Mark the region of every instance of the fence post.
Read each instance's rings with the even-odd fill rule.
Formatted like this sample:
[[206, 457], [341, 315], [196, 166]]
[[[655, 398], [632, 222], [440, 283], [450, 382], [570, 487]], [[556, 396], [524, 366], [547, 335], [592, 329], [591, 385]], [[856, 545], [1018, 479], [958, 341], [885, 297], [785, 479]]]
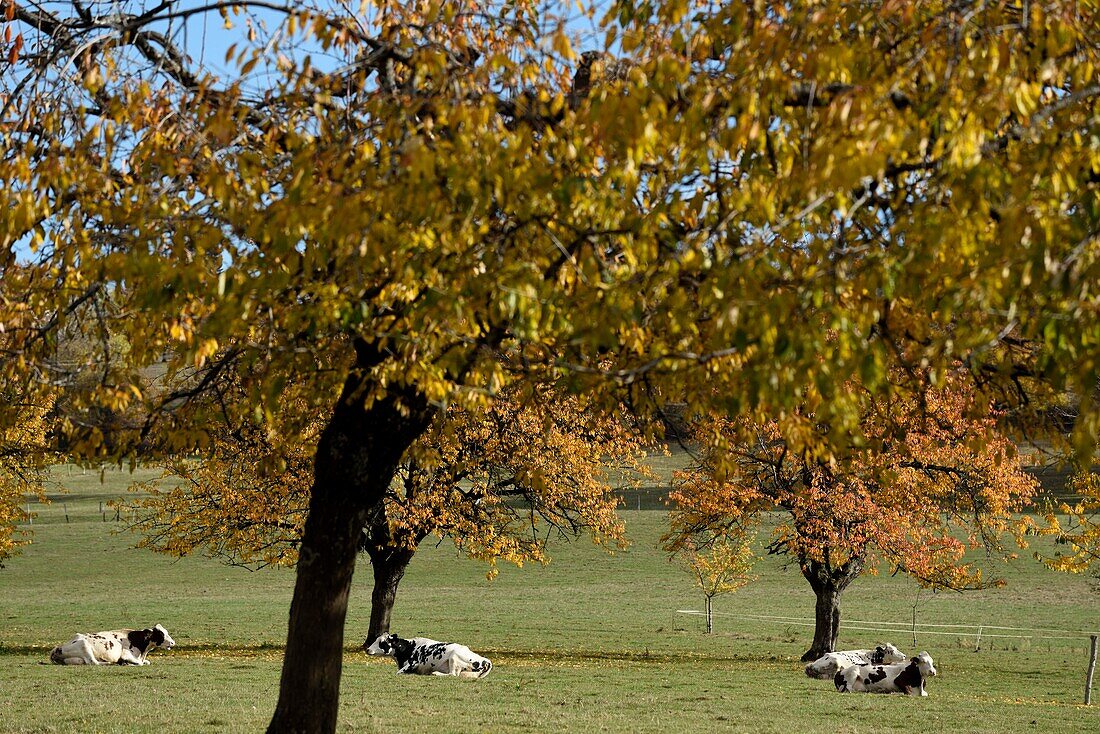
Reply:
[[1087, 706], [1091, 704], [1091, 693], [1094, 674], [1096, 666], [1097, 656], [1097, 648], [1098, 636], [1094, 634], [1090, 636], [1091, 643], [1090, 646], [1090, 658], [1087, 670], [1084, 702]]
[[981, 638], [984, 627], [979, 625], [975, 647], [974, 652], [979, 652], [981, 644]]
[[65, 517], [65, 520], [67, 524], [70, 522], [69, 516], [67, 510], [67, 503], [63, 503], [63, 509]]
[[708, 596], [705, 601], [706, 621], [706, 633], [708, 634], [712, 633], [713, 628], [712, 617], [712, 598]]

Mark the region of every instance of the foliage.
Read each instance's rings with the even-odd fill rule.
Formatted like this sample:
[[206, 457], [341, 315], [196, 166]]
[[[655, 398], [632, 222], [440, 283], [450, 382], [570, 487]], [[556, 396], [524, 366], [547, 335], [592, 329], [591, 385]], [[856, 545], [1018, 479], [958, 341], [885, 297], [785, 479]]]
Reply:
[[[56, 423], [52, 416], [57, 394], [56, 387], [35, 370], [30, 370], [30, 385], [25, 375], [13, 375], [20, 366], [18, 331], [34, 323], [34, 315], [20, 296], [28, 286], [29, 271], [15, 265], [7, 265], [0, 253], [3, 277], [0, 281], [0, 569], [6, 560], [19, 552], [19, 547], [31, 541], [30, 528], [17, 526], [32, 519], [32, 515], [25, 509], [31, 496], [46, 502], [44, 487], [45, 470], [54, 455], [49, 451], [49, 436]], [[21, 368], [28, 369], [24, 361]]]
[[748, 542], [743, 538], [733, 538], [722, 536], [700, 543], [692, 538], [682, 544], [679, 550], [684, 564], [697, 586], [708, 600], [716, 596], [734, 592], [753, 580], [749, 572], [755, 560], [755, 556]]
[[47, 450], [46, 438], [49, 424], [48, 419], [52, 404], [27, 402], [26, 397], [15, 391], [0, 389], [0, 569], [5, 560], [18, 552], [19, 547], [29, 541], [29, 530], [16, 527], [32, 518], [23, 508], [29, 495], [46, 502], [43, 485], [45, 468], [51, 457]]
[[[698, 355], [727, 349], [735, 355], [708, 371], [732, 414], [766, 401], [774, 414], [808, 409], [829, 426], [830, 444], [860, 431], [862, 398], [847, 387], [854, 377], [869, 390], [915, 389], [926, 376], [941, 380], [961, 357], [978, 385], [1001, 405], [1023, 408], [1034, 377], [1055, 381], [1083, 367], [1072, 383], [1083, 393], [1094, 385], [1098, 366], [1097, 297], [1089, 284], [1097, 275], [1100, 171], [1091, 124], [1100, 104], [1097, 46], [1089, 38], [1097, 23], [1097, 6], [1066, 2], [961, 6], [953, 3], [793, 3], [771, 7], [732, 2], [694, 14], [683, 3], [616, 3], [624, 49], [673, 49], [683, 58], [674, 103], [683, 136], [706, 129], [705, 145], [683, 140], [677, 159], [696, 167], [677, 219], [685, 224], [683, 263], [711, 265], [705, 277], [689, 277], [696, 308], [711, 318], [687, 325], [674, 309], [652, 321], [657, 341], [702, 342]], [[1087, 404], [1076, 431], [1076, 448], [1091, 452], [1094, 409]], [[708, 402], [706, 389], [692, 389], [686, 398], [696, 405]]]
[[135, 517], [131, 527], [143, 534], [137, 546], [180, 557], [199, 551], [237, 565], [293, 565], [307, 509], [312, 472], [310, 451], [316, 440], [316, 435], [277, 436], [258, 425], [245, 424], [232, 431], [217, 432], [201, 456], [168, 459], [159, 478], [132, 486], [141, 496], [111, 503]]
[[1039, 532], [1056, 537], [1060, 545], [1054, 552], [1043, 557], [1044, 562], [1053, 569], [1071, 573], [1081, 573], [1095, 567], [1100, 555], [1100, 473], [1082, 471], [1073, 475], [1067, 487], [1075, 494], [1071, 502], [1063, 502], [1057, 508], [1063, 517], [1051, 511], [1046, 517], [1046, 526], [1039, 526]]
[[[574, 535], [587, 530], [598, 545], [624, 546], [623, 524], [616, 514], [616, 484], [629, 485], [650, 474], [641, 437], [616, 418], [586, 410], [578, 399], [543, 389], [532, 402], [503, 397], [483, 412], [451, 408], [413, 448], [385, 499], [383, 533], [366, 526], [364, 542], [414, 549], [429, 534], [450, 538], [466, 555], [489, 562], [494, 576], [497, 558], [521, 565], [527, 561], [547, 562], [546, 541], [554, 534]], [[243, 565], [294, 565], [313, 479], [313, 451], [321, 423], [319, 418], [307, 423], [312, 429], [288, 436], [258, 424], [247, 424], [219, 434], [201, 457], [169, 461], [163, 479], [136, 486], [143, 495], [123, 505], [138, 512], [133, 528], [144, 535], [139, 545], [179, 557], [197, 551]]]
[[1021, 470], [1014, 445], [997, 430], [995, 415], [975, 419], [973, 399], [956, 381], [927, 392], [921, 405], [899, 398], [886, 402], [867, 397], [862, 431], [875, 440], [871, 447], [835, 454], [830, 462], [797, 450], [784, 431], [818, 429], [810, 414], [798, 426], [715, 417], [700, 426], [697, 434], [708, 442], [697, 466], [678, 475], [669, 545], [676, 549], [704, 528], [738, 528], [773, 508], [783, 511], [787, 519], [775, 528], [771, 550], [792, 555], [806, 574], [808, 566], [873, 572], [882, 564], [892, 573], [901, 571], [934, 588], [964, 589], [984, 585], [981, 569], [963, 558], [968, 547], [1005, 553], [999, 539], [1007, 531], [1023, 544], [1023, 529], [1012, 518], [1032, 497], [1036, 482]]
[[613, 548], [626, 546], [623, 525], [615, 510], [620, 501], [614, 490], [633, 485], [651, 474], [644, 462], [647, 445], [633, 427], [616, 416], [590, 410], [576, 398], [543, 389], [531, 398], [505, 394], [487, 412], [455, 411], [427, 435], [426, 445], [414, 446], [410, 461], [400, 469], [394, 495], [387, 498], [387, 512], [396, 538], [419, 539], [430, 533], [449, 536], [464, 553], [493, 564], [498, 557], [521, 566], [526, 561], [547, 562], [546, 541], [553, 535], [575, 535], [586, 530], [597, 544]]

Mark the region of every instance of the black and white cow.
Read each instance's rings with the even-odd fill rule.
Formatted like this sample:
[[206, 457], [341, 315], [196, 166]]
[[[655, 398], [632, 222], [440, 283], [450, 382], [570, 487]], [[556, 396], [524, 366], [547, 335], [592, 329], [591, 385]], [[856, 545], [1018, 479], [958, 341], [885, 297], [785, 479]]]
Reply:
[[147, 655], [154, 649], [160, 647], [167, 649], [174, 647], [175, 642], [162, 625], [157, 624], [152, 628], [140, 630], [125, 629], [87, 634], [79, 633], [68, 642], [54, 648], [50, 655], [50, 661], [56, 664], [79, 665], [101, 665], [105, 664], [134, 665], [148, 665]]
[[925, 681], [937, 674], [932, 658], [927, 652], [922, 652], [906, 663], [889, 665], [854, 665], [837, 672], [834, 677], [834, 683], [838, 692], [901, 693], [913, 696], [927, 696]]
[[907, 660], [907, 656], [891, 643], [875, 646], [875, 649], [843, 651], [827, 653], [806, 666], [805, 671], [807, 676], [819, 679], [832, 679], [836, 673], [850, 666], [864, 664], [879, 665], [899, 663]]
[[372, 642], [368, 640], [364, 645], [366, 652], [374, 656], [392, 656], [398, 665], [398, 674], [445, 675], [469, 678], [483, 678], [493, 669], [490, 660], [475, 653], [462, 644], [442, 642], [422, 637], [403, 639], [391, 633], [384, 633]]

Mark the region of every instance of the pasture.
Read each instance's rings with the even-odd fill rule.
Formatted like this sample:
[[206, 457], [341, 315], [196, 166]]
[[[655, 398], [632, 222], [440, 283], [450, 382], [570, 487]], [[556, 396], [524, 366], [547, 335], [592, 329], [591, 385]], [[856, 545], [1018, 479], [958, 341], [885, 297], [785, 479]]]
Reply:
[[[830, 732], [1100, 732], [1100, 707], [1081, 706], [1088, 638], [1046, 639], [1038, 633], [1012, 638], [985, 637], [978, 653], [973, 638], [959, 634], [891, 633], [841, 630], [843, 647], [861, 647], [889, 639], [906, 651], [930, 650], [941, 674], [929, 683], [929, 697], [839, 695], [828, 682], [806, 679], [798, 658], [810, 641], [810, 628], [751, 619], [758, 616], [812, 617], [813, 595], [796, 569], [771, 556], [757, 564], [759, 580], [737, 594], [716, 599], [716, 632], [705, 636], [701, 619], [675, 612], [703, 606], [685, 574], [655, 547], [665, 517], [660, 511], [624, 511], [633, 546], [612, 556], [584, 541], [556, 545], [549, 567], [502, 568], [494, 582], [485, 579], [485, 567], [457, 556], [449, 544], [424, 544], [403, 582], [394, 616], [394, 632], [462, 642], [493, 660], [494, 672], [482, 681], [396, 676], [392, 660], [369, 658], [359, 650], [369, 615], [369, 564], [361, 560], [347, 625], [340, 731], [354, 732]], [[129, 475], [59, 470], [54, 475], [69, 491], [47, 506], [35, 506], [34, 543], [0, 572], [0, 732], [255, 732], [264, 729], [275, 703], [293, 574], [286, 570], [247, 571], [195, 556], [176, 560], [129, 548], [135, 539], [101, 517], [98, 503], [122, 494]], [[1025, 553], [1004, 571], [1007, 587], [965, 595], [921, 592], [905, 578], [867, 577], [856, 581], [843, 598], [845, 619], [908, 622], [928, 624], [976, 624], [1072, 630], [1100, 630], [1100, 606], [1094, 579], [1048, 573]], [[158, 623], [164, 623], [179, 645], [173, 652], [154, 651], [148, 667], [92, 668], [43, 665], [50, 648], [78, 632]]]

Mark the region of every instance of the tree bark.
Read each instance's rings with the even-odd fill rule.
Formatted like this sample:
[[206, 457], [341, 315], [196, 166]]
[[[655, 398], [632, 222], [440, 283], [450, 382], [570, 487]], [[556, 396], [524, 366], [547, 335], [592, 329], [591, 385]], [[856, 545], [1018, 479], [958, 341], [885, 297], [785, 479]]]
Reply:
[[834, 588], [816, 590], [815, 619], [815, 628], [814, 637], [810, 648], [802, 657], [803, 662], [815, 660], [826, 653], [835, 651], [838, 637], [840, 620], [840, 605], [841, 591]]
[[800, 567], [804, 576], [809, 582], [816, 595], [814, 636], [810, 649], [805, 652], [800, 660], [804, 662], [815, 660], [826, 653], [835, 651], [838, 637], [841, 616], [840, 603], [842, 593], [853, 580], [859, 576], [863, 569], [864, 563], [862, 556], [857, 556], [838, 566], [804, 558], [800, 559]]
[[278, 702], [267, 732], [274, 734], [327, 734], [336, 730], [345, 622], [350, 587], [363, 527], [382, 511], [382, 503], [404, 451], [426, 430], [435, 411], [414, 389], [395, 387], [366, 407], [363, 398], [367, 371], [382, 358], [372, 345], [356, 341], [357, 362], [318, 444], [311, 500], [300, 546]]
[[384, 548], [369, 550], [374, 574], [374, 583], [370, 621], [366, 641], [367, 645], [380, 635], [390, 631], [390, 622], [399, 584], [415, 552], [413, 549]]

